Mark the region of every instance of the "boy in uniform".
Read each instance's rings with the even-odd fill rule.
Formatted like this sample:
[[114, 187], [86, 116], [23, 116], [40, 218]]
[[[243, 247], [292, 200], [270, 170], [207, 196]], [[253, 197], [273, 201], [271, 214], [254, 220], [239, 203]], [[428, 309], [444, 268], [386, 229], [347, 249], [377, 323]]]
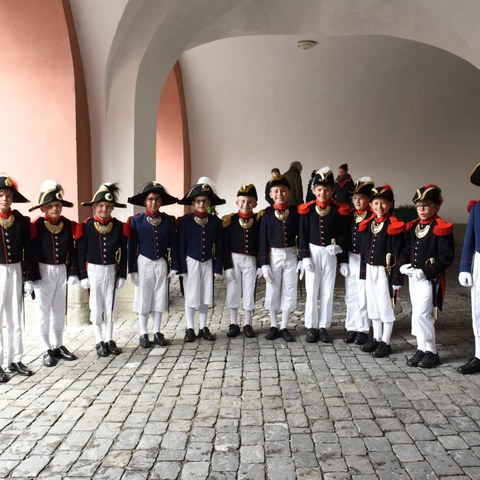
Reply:
[[[334, 192], [334, 176], [329, 166], [318, 170], [312, 180], [312, 189], [317, 199], [299, 206], [300, 222], [299, 245], [299, 252], [305, 276], [306, 296], [305, 311], [306, 341], [313, 344], [319, 340], [325, 343], [332, 342], [327, 329], [331, 326], [332, 315], [333, 295], [337, 264], [337, 254], [339, 263], [345, 264], [349, 261], [346, 248], [347, 240], [347, 220], [350, 209], [347, 204], [341, 204], [333, 200]], [[320, 308], [318, 308], [318, 299], [320, 295]]]
[[[160, 346], [167, 346], [169, 342], [160, 331], [162, 315], [168, 308], [168, 281], [176, 272], [175, 262], [176, 252], [176, 225], [174, 217], [160, 211], [160, 207], [176, 203], [178, 199], [168, 194], [160, 183], [153, 181], [145, 184], [137, 195], [127, 199], [130, 204], [145, 206], [145, 211], [130, 217], [127, 222], [130, 228], [130, 235], [128, 243], [128, 265], [130, 277], [135, 286], [134, 311], [138, 313], [140, 336], [139, 343], [142, 348], [149, 348], [153, 345], [148, 336], [148, 317], [151, 312], [153, 321], [154, 343]], [[169, 261], [171, 256], [173, 260], [173, 270], [169, 272], [170, 266]]]
[[[280, 175], [271, 178], [269, 190], [270, 197], [273, 201], [273, 206], [268, 207], [261, 219], [260, 228], [259, 251], [259, 262], [262, 269], [262, 273], [266, 281], [265, 308], [269, 310], [271, 326], [266, 335], [266, 339], [273, 340], [279, 336], [288, 342], [296, 340], [287, 328], [290, 315], [297, 307], [297, 254], [296, 243], [298, 234], [299, 222], [297, 207], [289, 207], [290, 186], [285, 177]], [[280, 331], [278, 328], [277, 311], [282, 311], [281, 326]]]
[[339, 271], [345, 278], [345, 292], [346, 318], [345, 322], [346, 334], [344, 341], [347, 343], [354, 343], [361, 345], [365, 344], [368, 339], [368, 334], [370, 327], [367, 310], [365, 280], [360, 278], [360, 266], [361, 262], [360, 247], [361, 234], [358, 233], [358, 229], [362, 221], [366, 219], [374, 213], [369, 209], [370, 197], [374, 183], [370, 177], [362, 177], [356, 181], [351, 192], [353, 206], [349, 218], [349, 234], [348, 263], [340, 263]]
[[241, 332], [238, 323], [238, 310], [243, 293], [243, 303], [244, 313], [243, 332], [245, 336], [252, 339], [255, 335], [251, 325], [251, 319], [255, 305], [255, 290], [257, 266], [260, 223], [261, 214], [254, 215], [253, 210], [257, 204], [258, 196], [254, 184], [247, 185], [243, 183], [237, 193], [236, 203], [239, 209], [237, 213], [225, 216], [222, 220], [224, 229], [224, 248], [225, 256], [224, 265], [227, 281], [226, 306], [230, 308], [230, 324], [227, 337], [235, 337]]
[[394, 307], [396, 292], [403, 284], [403, 277], [399, 271], [399, 256], [403, 247], [403, 235], [405, 224], [391, 214], [394, 207], [394, 193], [389, 185], [372, 188], [370, 207], [375, 214], [361, 222], [358, 231], [364, 233], [361, 242], [361, 253], [362, 263], [361, 272], [362, 278], [366, 278], [367, 305], [368, 317], [372, 319], [373, 333], [373, 338], [360, 347], [362, 351], [371, 353], [378, 358], [388, 357], [391, 352], [390, 340], [393, 330], [393, 324], [395, 320]]
[[[474, 356], [464, 364], [457, 368], [457, 372], [464, 374], [471, 374], [480, 372], [480, 201], [471, 200], [467, 208], [469, 214], [460, 263], [460, 271], [458, 279], [461, 286], [470, 288], [471, 298], [472, 320], [472, 324], [475, 342], [475, 349]], [[476, 186], [480, 186], [480, 163], [476, 165], [470, 176], [470, 182]]]
[[409, 289], [412, 308], [412, 333], [417, 339], [417, 349], [414, 355], [406, 361], [407, 366], [426, 368], [435, 368], [439, 362], [435, 339], [435, 318], [437, 309], [442, 309], [445, 286], [445, 271], [452, 263], [454, 259], [454, 248], [453, 225], [445, 221], [437, 215], [442, 203], [441, 190], [435, 185], [430, 184], [418, 189], [413, 198], [419, 218], [410, 222], [406, 226], [406, 238], [405, 247], [400, 260], [400, 272], [409, 277]]
[[196, 183], [178, 203], [182, 205], [188, 205], [192, 206], [192, 212], [181, 217], [178, 224], [178, 274], [183, 275], [185, 295], [185, 314], [187, 326], [185, 334], [185, 342], [193, 342], [196, 338], [194, 320], [195, 309], [199, 311], [199, 336], [209, 341], [214, 341], [215, 337], [206, 326], [207, 320], [208, 308], [213, 305], [213, 284], [214, 276], [221, 276], [223, 271], [222, 263], [223, 257], [222, 225], [220, 219], [215, 215], [208, 215], [208, 207], [225, 204], [225, 200], [218, 197], [208, 183]]
[[[1, 367], [3, 360], [3, 322], [5, 318], [7, 329], [7, 364], [11, 372], [15, 372], [28, 377], [34, 373], [22, 363], [23, 350], [22, 337], [22, 328], [23, 294], [30, 295], [33, 291], [33, 285], [31, 281], [31, 253], [29, 223], [29, 219], [16, 210], [11, 209], [12, 202], [25, 203], [30, 202], [18, 190], [16, 182], [6, 175], [0, 175], [0, 298], [0, 382], [6, 382], [10, 379]], [[26, 280], [23, 286], [23, 275], [25, 275]]]
[[[77, 225], [76, 234], [78, 257], [78, 266], [81, 287], [89, 290], [90, 320], [94, 328], [96, 340], [96, 349], [98, 357], [105, 357], [110, 354], [117, 355], [121, 353], [113, 338], [113, 329], [116, 316], [115, 290], [124, 287], [127, 270], [127, 247], [128, 227], [122, 222], [112, 217], [111, 213], [115, 207], [126, 208], [126, 204], [117, 203], [118, 187], [115, 183], [102, 183], [90, 202], [82, 202], [81, 206], [92, 206], [96, 215]], [[102, 329], [102, 317], [105, 322], [105, 334]]]
[[78, 358], [63, 345], [63, 337], [67, 304], [67, 278], [69, 285], [78, 284], [78, 276], [74, 238], [76, 223], [69, 220], [62, 215], [62, 207], [72, 207], [73, 203], [63, 199], [64, 192], [61, 185], [54, 180], [45, 180], [41, 186], [38, 204], [28, 210], [31, 212], [39, 207], [43, 214], [31, 224], [32, 252], [34, 263], [34, 281], [35, 301], [40, 339], [43, 349], [43, 364], [48, 367], [54, 367], [61, 358], [69, 362]]

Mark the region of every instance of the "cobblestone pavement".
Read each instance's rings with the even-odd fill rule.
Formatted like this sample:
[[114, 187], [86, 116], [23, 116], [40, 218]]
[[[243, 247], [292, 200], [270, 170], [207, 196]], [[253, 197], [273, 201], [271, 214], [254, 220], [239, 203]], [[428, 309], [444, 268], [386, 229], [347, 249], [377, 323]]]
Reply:
[[[461, 376], [454, 369], [473, 354], [468, 291], [456, 286], [454, 277], [449, 284], [445, 310], [438, 323], [439, 352], [443, 363], [437, 369], [427, 370], [406, 367], [405, 360], [416, 348], [409, 330], [407, 289], [401, 290], [400, 303], [403, 308], [394, 329], [392, 356], [386, 359], [375, 359], [342, 341], [344, 306], [341, 285], [335, 292], [333, 345], [305, 343], [301, 304], [291, 323], [298, 341], [287, 344], [283, 340], [267, 341], [263, 336], [269, 325], [266, 311], [261, 308], [255, 314], [253, 326], [260, 335], [253, 339], [225, 337], [230, 315], [219, 300], [211, 315], [210, 328], [219, 336], [213, 344], [203, 340], [188, 344], [183, 343], [184, 321], [178, 284], [173, 284], [170, 314], [162, 331], [174, 342], [167, 348], [140, 349], [134, 313], [122, 314], [116, 330], [117, 343], [125, 350], [117, 357], [97, 358], [90, 328], [68, 328], [65, 344], [80, 356], [77, 362], [62, 362], [54, 368], [43, 367], [33, 319], [27, 319], [24, 360], [36, 373], [28, 378], [13, 375], [9, 382], [0, 386], [0, 478], [99, 479], [362, 479], [480, 479], [480, 375]], [[224, 282], [216, 283], [216, 298], [224, 297]]]

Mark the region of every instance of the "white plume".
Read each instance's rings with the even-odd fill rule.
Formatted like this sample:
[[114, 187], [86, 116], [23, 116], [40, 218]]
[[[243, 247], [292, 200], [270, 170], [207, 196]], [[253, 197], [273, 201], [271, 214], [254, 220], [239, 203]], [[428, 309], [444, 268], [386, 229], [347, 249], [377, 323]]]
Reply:
[[63, 187], [55, 180], [51, 179], [47, 179], [46, 181], [45, 179], [41, 185], [40, 190], [41, 192], [45, 192], [58, 188], [63, 191]]

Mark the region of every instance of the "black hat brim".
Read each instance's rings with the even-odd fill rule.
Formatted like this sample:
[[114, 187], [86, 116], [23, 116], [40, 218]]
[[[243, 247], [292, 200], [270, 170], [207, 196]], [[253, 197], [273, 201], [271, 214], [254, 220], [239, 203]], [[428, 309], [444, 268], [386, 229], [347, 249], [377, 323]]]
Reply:
[[162, 202], [162, 206], [165, 206], [175, 204], [178, 202], [178, 198], [170, 195], [163, 190], [157, 189], [152, 189], [152, 190], [132, 196], [127, 199], [127, 202], [134, 205], [143, 206], [146, 198], [148, 194], [153, 193], [158, 193], [161, 197]]
[[50, 200], [50, 201], [35, 205], [35, 206], [30, 208], [29, 211], [30, 212], [34, 211], [34, 210], [39, 208], [53, 201], [60, 201], [61, 204], [65, 207], [71, 208], [75, 205], [71, 202], [64, 200]]
[[106, 200], [102, 199], [94, 202], [93, 201], [87, 202], [81, 202], [81, 204], [79, 205], [86, 207], [92, 206], [95, 204], [103, 202], [113, 203], [114, 207], [119, 208], [127, 208], [127, 206], [128, 205], [115, 202], [113, 202]]
[[470, 175], [470, 182], [475, 185], [478, 186], [480, 186], [480, 163], [478, 163]]

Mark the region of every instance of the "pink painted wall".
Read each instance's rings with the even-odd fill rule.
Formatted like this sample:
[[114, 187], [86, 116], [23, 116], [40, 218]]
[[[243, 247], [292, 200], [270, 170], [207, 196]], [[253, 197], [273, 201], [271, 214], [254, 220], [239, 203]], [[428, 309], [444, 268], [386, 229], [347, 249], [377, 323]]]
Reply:
[[[170, 194], [182, 198], [190, 187], [191, 178], [191, 166], [187, 120], [180, 66], [177, 62], [166, 80], [160, 99], [157, 117], [157, 140], [156, 163], [156, 180], [160, 182]], [[178, 216], [183, 215], [185, 208], [179, 205], [165, 206], [165, 212]]]
[[[7, 173], [18, 181], [20, 191], [31, 200], [31, 204], [19, 204], [15, 207], [24, 212], [38, 200], [39, 188], [45, 178], [55, 178], [64, 186], [66, 199], [73, 201], [76, 206], [72, 209], [65, 209], [65, 215], [78, 220], [79, 200], [90, 199], [91, 189], [89, 123], [83, 75], [68, 0], [8, 0], [0, 2], [0, 103], [0, 170]], [[83, 217], [86, 212], [80, 211]]]

